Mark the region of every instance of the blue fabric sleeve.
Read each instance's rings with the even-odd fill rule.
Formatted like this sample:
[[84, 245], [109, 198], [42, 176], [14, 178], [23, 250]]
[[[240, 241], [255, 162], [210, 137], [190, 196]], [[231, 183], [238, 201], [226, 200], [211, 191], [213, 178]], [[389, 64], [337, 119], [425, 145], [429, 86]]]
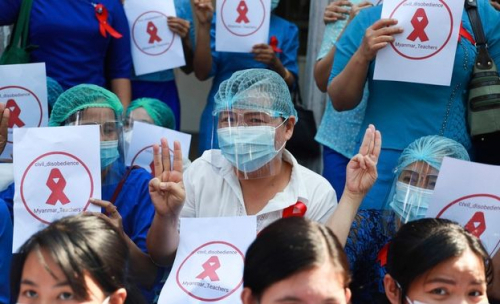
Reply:
[[498, 69], [500, 66], [500, 12], [495, 10], [488, 1], [480, 0], [478, 5], [478, 9], [483, 26], [485, 35], [488, 45], [488, 51], [490, 55], [495, 62]]
[[13, 183], [3, 191], [0, 192], [0, 200], [4, 200], [2, 201], [6, 204], [8, 211], [9, 211], [11, 220], [13, 221], [13, 203], [15, 188], [15, 184]]
[[20, 10], [21, 2], [21, 0], [1, 0], [0, 3], [0, 26], [14, 24], [17, 20], [18, 15]]
[[9, 281], [11, 264], [12, 254], [13, 230], [12, 222], [6, 205], [4, 201], [0, 199], [0, 303], [5, 304], [10, 303], [10, 286]]
[[288, 28], [286, 31], [286, 36], [291, 37], [288, 39], [283, 39], [283, 41], [279, 41], [282, 52], [278, 55], [284, 67], [288, 69], [293, 74], [297, 80], [298, 74], [298, 61], [297, 61], [299, 45], [299, 34], [298, 27], [294, 24], [288, 21]]
[[218, 71], [217, 68], [218, 63], [219, 65], [219, 54], [216, 50], [216, 39], [215, 41], [216, 34], [215, 21], [216, 16], [215, 13], [212, 22], [210, 33], [210, 37], [211, 41], [210, 40], [212, 59], [212, 66], [210, 71], [209, 76], [212, 77], [216, 75]]
[[118, 3], [111, 13], [113, 14], [113, 28], [124, 36], [119, 39], [112, 38], [109, 45], [106, 56], [106, 67], [107, 69], [106, 74], [107, 78], [111, 80], [119, 78], [130, 78], [132, 69], [131, 44], [128, 22], [122, 5]]

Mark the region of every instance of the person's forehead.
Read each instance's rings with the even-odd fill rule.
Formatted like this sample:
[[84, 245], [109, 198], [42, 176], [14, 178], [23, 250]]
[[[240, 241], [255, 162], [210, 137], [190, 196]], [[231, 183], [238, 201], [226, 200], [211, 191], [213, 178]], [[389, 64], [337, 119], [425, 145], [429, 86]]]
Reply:
[[114, 111], [110, 108], [102, 107], [94, 107], [83, 110], [83, 113], [82, 118], [87, 120], [88, 119], [100, 119], [98, 120], [107, 119], [113, 120], [115, 119], [115, 115]]

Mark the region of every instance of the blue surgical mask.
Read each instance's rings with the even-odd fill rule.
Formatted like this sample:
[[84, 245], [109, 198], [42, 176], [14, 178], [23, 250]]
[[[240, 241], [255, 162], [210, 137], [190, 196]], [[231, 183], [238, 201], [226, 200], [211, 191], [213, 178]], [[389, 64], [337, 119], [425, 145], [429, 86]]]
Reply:
[[396, 190], [392, 200], [390, 206], [399, 217], [403, 223], [405, 223], [419, 219], [424, 218], [429, 207], [429, 203], [434, 190], [430, 190], [417, 187], [398, 181], [396, 184]]
[[276, 127], [272, 126], [249, 126], [251, 127], [239, 126], [241, 127], [222, 128], [217, 130], [218, 136], [219, 146], [225, 158], [235, 167], [240, 171], [248, 173], [253, 172], [261, 168], [272, 160], [279, 152], [282, 148], [276, 150], [275, 145], [275, 135]]
[[112, 140], [110, 141], [101, 141], [100, 146], [101, 169], [105, 169], [106, 168], [119, 158], [120, 154], [119, 155], [118, 144], [118, 140]]
[[280, 0], [271, 0], [271, 11], [275, 9], [276, 9], [279, 4]]

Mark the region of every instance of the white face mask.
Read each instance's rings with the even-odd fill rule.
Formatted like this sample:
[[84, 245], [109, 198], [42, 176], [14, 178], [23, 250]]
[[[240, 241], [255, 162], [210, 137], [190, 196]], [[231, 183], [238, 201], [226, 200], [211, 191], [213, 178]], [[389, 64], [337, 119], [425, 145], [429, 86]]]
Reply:
[[127, 154], [131, 143], [133, 130], [128, 130], [128, 131], [124, 131], [123, 135], [124, 143], [125, 154]]
[[406, 301], [407, 300], [409, 304], [425, 304], [427, 303], [417, 301], [413, 301], [408, 297], [406, 297]]
[[434, 191], [409, 185], [398, 180], [396, 183], [396, 191], [390, 206], [399, 217], [403, 223], [405, 223], [419, 219], [424, 218], [428, 208], [429, 208], [429, 202]]

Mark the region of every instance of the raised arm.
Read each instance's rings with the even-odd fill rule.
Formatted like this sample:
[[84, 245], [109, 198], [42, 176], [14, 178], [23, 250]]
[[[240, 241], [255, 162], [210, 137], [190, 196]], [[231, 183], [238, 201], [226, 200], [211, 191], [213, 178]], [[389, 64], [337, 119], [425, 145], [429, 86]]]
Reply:
[[354, 156], [348, 164], [346, 170], [346, 184], [343, 194], [335, 211], [328, 221], [327, 224], [335, 234], [343, 246], [345, 246], [351, 225], [362, 201], [375, 182], [378, 176], [376, 167], [380, 153], [382, 140], [380, 132], [376, 130], [374, 126], [370, 125], [366, 131], [363, 141], [358, 154]]
[[198, 28], [196, 32], [196, 45], [194, 54], [193, 65], [195, 76], [200, 80], [205, 80], [209, 78], [212, 65], [211, 40], [210, 32], [214, 9], [211, 0], [194, 0], [194, 4], [195, 14], [198, 21]]
[[392, 19], [381, 19], [377, 21], [366, 30], [360, 46], [354, 53], [342, 71], [338, 75], [334, 77], [328, 87], [328, 93], [334, 108], [339, 111], [350, 110], [356, 107], [359, 103], [363, 95], [363, 88], [366, 81], [370, 62], [374, 59], [378, 51], [394, 41], [393, 35], [398, 34], [403, 32], [403, 28], [395, 26], [398, 20]]
[[151, 257], [156, 264], [164, 266], [172, 264], [179, 242], [179, 235], [178, 231], [180, 214], [185, 200], [185, 191], [183, 182], [182, 165], [182, 154], [179, 141], [174, 143], [174, 158], [173, 165], [171, 168], [170, 153], [167, 141], [163, 138], [161, 141], [161, 155], [160, 149], [156, 144], [154, 147], [154, 166], [157, 176], [150, 181], [149, 188], [150, 195], [155, 208], [155, 213], [154, 218], [147, 236], [147, 247]]

